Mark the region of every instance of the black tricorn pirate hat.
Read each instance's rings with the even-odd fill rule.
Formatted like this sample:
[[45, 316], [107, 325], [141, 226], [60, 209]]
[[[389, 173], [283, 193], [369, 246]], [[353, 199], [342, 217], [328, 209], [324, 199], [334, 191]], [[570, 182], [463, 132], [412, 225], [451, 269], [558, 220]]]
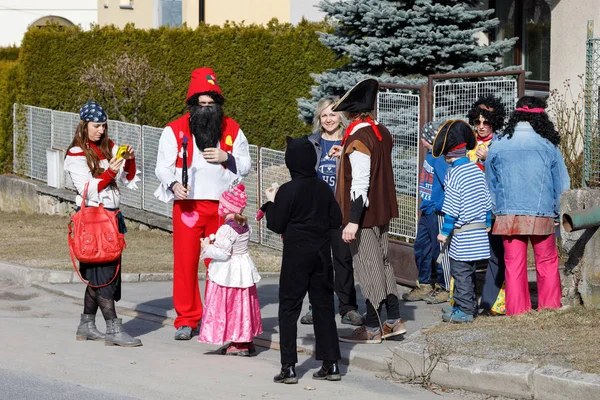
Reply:
[[359, 82], [345, 94], [342, 98], [332, 105], [332, 111], [339, 112], [339, 111], [352, 112], [369, 112], [373, 110], [375, 106], [375, 102], [379, 88], [379, 84], [377, 80], [372, 78], [368, 78]]
[[448, 120], [440, 127], [436, 136], [433, 141], [432, 155], [436, 158], [442, 155], [446, 155], [450, 151], [460, 145], [465, 144], [466, 150], [474, 149], [477, 143], [476, 134], [468, 123], [462, 120]]

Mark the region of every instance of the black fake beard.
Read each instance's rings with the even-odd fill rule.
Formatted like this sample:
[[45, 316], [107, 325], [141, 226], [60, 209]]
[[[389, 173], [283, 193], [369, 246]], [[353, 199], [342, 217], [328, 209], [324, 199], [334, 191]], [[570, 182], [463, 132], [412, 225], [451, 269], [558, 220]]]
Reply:
[[208, 148], [216, 147], [222, 136], [222, 126], [224, 114], [221, 105], [217, 104], [213, 104], [212, 106], [201, 106], [197, 105], [190, 107], [190, 117], [189, 124], [191, 133], [195, 140], [196, 145], [201, 152]]

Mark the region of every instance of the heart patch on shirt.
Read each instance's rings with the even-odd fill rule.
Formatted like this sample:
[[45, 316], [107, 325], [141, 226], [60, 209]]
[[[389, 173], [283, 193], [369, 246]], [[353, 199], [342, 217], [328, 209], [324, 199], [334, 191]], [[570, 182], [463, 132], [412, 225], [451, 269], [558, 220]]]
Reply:
[[194, 227], [195, 223], [197, 222], [199, 218], [199, 214], [197, 212], [193, 211], [194, 212], [183, 212], [181, 216], [181, 219], [184, 224], [191, 228]]

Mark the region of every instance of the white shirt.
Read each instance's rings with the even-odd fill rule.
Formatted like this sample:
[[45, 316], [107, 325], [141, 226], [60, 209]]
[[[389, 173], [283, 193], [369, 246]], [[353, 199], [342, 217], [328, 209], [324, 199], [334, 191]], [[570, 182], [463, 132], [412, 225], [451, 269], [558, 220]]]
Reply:
[[[236, 163], [237, 173], [232, 172], [220, 163], [210, 163], [205, 160], [192, 137], [191, 143], [194, 147], [191, 165], [188, 169], [188, 184], [191, 188], [187, 198], [201, 200], [218, 200], [223, 192], [227, 190], [235, 179], [247, 176], [250, 171], [251, 163], [248, 141], [240, 128], [233, 144], [232, 154]], [[177, 140], [171, 127], [167, 126], [163, 131], [160, 138], [155, 173], [161, 183], [154, 194], [160, 200], [166, 202], [174, 199], [174, 194], [168, 187], [174, 181], [182, 182], [182, 173], [181, 168], [176, 168], [176, 161], [178, 157], [178, 152]], [[217, 147], [221, 146], [218, 142]]]
[[[97, 206], [101, 203], [108, 208], [118, 208], [120, 203], [120, 192], [116, 187], [109, 185], [98, 193], [98, 185], [101, 180], [93, 177], [87, 163], [85, 155], [71, 155], [67, 154], [64, 164], [64, 170], [68, 172], [77, 191], [76, 201], [77, 207], [81, 206], [83, 193], [85, 185], [89, 183], [86, 206]], [[131, 181], [127, 180], [126, 175], [123, 170], [124, 162], [115, 180], [124, 184], [127, 188], [137, 190], [137, 183], [141, 180], [139, 177], [140, 171], [136, 169], [136, 174]], [[110, 167], [107, 159], [101, 160], [99, 166], [106, 170]], [[80, 147], [73, 147], [68, 151], [73, 154], [84, 153]], [[118, 146], [114, 145], [112, 149], [113, 156], [117, 154]]]

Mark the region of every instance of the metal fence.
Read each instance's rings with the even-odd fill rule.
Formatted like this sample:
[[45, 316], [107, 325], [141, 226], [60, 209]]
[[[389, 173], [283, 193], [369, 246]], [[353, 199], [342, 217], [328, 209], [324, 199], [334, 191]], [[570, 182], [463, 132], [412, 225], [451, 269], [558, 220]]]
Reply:
[[[456, 83], [442, 82], [434, 86], [433, 103], [433, 120], [439, 120], [443, 121], [451, 119], [461, 119], [466, 120], [466, 116], [472, 105], [476, 100], [482, 96], [493, 95], [501, 101], [507, 111], [514, 109], [518, 96], [517, 81], [513, 80], [487, 80], [489, 81], [471, 82], [460, 82]], [[511, 112], [507, 112], [507, 120]]]
[[377, 107], [377, 116], [379, 121], [386, 126], [392, 135], [394, 142], [392, 150], [392, 158], [394, 173], [394, 178], [399, 211], [399, 218], [391, 220], [389, 230], [390, 234], [407, 238], [415, 238], [418, 219], [418, 191], [420, 167], [420, 142], [419, 135], [421, 123], [421, 100], [419, 94], [394, 92], [394, 88], [389, 88], [378, 94]]
[[600, 81], [600, 38], [594, 38], [593, 25], [593, 21], [588, 21], [587, 47], [586, 62], [585, 87], [585, 129], [584, 152], [583, 181], [583, 186], [592, 186], [596, 187], [600, 186]]
[[[508, 109], [512, 109], [522, 90], [521, 82], [506, 78], [480, 82], [440, 83], [432, 86], [415, 86], [382, 84], [377, 101], [377, 117], [390, 131], [394, 139], [393, 156], [393, 166], [400, 217], [390, 223], [390, 234], [410, 240], [415, 238], [418, 219], [418, 180], [423, 156], [420, 149], [420, 126], [432, 115], [435, 119], [464, 118], [472, 103], [481, 95], [490, 93], [500, 97]], [[14, 104], [13, 119], [13, 168], [16, 173], [44, 181], [48, 178], [46, 151], [51, 149], [65, 152], [70, 144], [79, 120], [78, 114]], [[159, 184], [154, 172], [162, 128], [136, 125], [117, 121], [109, 121], [109, 136], [117, 143], [129, 143], [136, 153], [142, 181], [138, 191], [122, 190], [122, 202], [126, 205], [170, 217], [172, 206], [155, 199], [154, 192]], [[252, 168], [249, 174], [243, 181], [248, 195], [246, 214], [249, 218], [252, 229], [252, 241], [277, 249], [282, 247], [281, 237], [267, 229], [264, 220], [258, 222], [253, 219], [263, 201], [264, 191], [274, 183], [282, 184], [291, 179], [284, 160], [284, 152], [267, 148], [250, 145]], [[74, 189], [66, 172], [64, 178], [65, 187]], [[597, 90], [594, 104], [598, 104]]]

